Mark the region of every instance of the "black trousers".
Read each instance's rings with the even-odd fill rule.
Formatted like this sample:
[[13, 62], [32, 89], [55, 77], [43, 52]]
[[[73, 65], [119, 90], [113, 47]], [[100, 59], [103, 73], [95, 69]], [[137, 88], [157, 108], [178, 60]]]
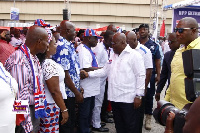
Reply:
[[137, 115], [137, 111], [138, 110], [134, 109], [134, 104], [132, 103], [113, 102], [111, 102], [113, 111], [113, 116], [115, 124], [115, 126], [117, 133], [138, 133], [134, 130], [136, 129]]
[[59, 122], [59, 132], [62, 133], [74, 133], [75, 125], [75, 117], [76, 119], [75, 110], [75, 97], [69, 97], [66, 99], [64, 99], [65, 104], [68, 110], [69, 117], [67, 122], [63, 125], [60, 124], [62, 120], [62, 114], [60, 111]]

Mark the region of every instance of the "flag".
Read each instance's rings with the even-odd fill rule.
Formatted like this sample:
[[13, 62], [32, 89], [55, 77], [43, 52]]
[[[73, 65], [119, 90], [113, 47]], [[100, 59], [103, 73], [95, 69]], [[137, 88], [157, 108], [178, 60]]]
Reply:
[[160, 30], [160, 37], [164, 37], [165, 35], [165, 21], [164, 19]]

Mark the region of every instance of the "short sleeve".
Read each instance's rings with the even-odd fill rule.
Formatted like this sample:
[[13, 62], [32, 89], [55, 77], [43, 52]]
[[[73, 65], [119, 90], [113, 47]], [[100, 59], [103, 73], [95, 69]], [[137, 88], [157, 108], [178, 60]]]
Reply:
[[79, 54], [79, 58], [80, 68], [82, 69], [83, 68], [87, 68], [92, 67], [92, 58], [91, 54], [87, 49], [82, 46], [80, 46], [81, 48], [80, 47], [78, 52]]
[[55, 63], [52, 62], [54, 61], [46, 61], [42, 64], [43, 76], [44, 74], [44, 79], [47, 80], [54, 76], [59, 76], [59, 73]]
[[153, 68], [152, 55], [150, 50], [148, 49], [146, 49], [147, 53], [143, 56], [145, 56], [144, 59], [144, 64], [146, 69], [151, 68]]

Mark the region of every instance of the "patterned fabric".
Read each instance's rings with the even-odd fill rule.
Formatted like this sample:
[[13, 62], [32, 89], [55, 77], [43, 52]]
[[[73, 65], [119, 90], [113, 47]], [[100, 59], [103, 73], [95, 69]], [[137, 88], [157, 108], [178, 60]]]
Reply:
[[[35, 100], [33, 86], [33, 78], [30, 64], [29, 63], [28, 59], [27, 59], [25, 54], [19, 49], [13, 53], [8, 59], [5, 63], [4, 67], [5, 67], [8, 72], [15, 78], [18, 84], [18, 87], [17, 98], [21, 100], [28, 100], [30, 106], [31, 105], [35, 105]], [[43, 92], [41, 93], [45, 94], [44, 93], [43, 76], [42, 71], [40, 67], [39, 61], [37, 57], [30, 55], [32, 56], [35, 67], [35, 72], [37, 72], [38, 73], [40, 84], [41, 82], [40, 87], [41, 87]], [[21, 124], [25, 130], [26, 133], [30, 132], [33, 128], [31, 120], [30, 114], [26, 114], [25, 117], [25, 122], [24, 120]]]
[[34, 23], [34, 25], [41, 26], [47, 27], [45, 26], [50, 27], [50, 24], [46, 24], [44, 20], [42, 19], [36, 19]]
[[22, 42], [21, 38], [18, 39], [14, 37], [12, 37], [10, 43], [13, 47], [18, 48], [22, 43]]
[[56, 65], [52, 63], [47, 59], [47, 61], [46, 59], [42, 65], [42, 68], [43, 72], [44, 80], [47, 80], [54, 76], [59, 76], [59, 72], [57, 68], [56, 69]]
[[47, 104], [44, 90], [44, 85], [42, 88], [41, 86], [42, 82], [43, 81], [39, 80], [39, 73], [36, 71], [34, 70], [36, 69], [34, 64], [38, 64], [41, 69], [40, 64], [39, 62], [35, 62], [35, 63], [33, 62], [33, 58], [30, 52], [30, 51], [26, 45], [25, 44], [23, 45], [19, 48], [26, 56], [26, 57], [29, 61], [31, 67], [32, 73], [31, 73], [33, 77], [33, 84], [35, 104], [35, 116], [38, 120], [39, 117], [46, 117], [46, 114], [44, 109], [46, 105]]
[[50, 92], [46, 83], [46, 80], [48, 80], [53, 77], [59, 77], [59, 82], [58, 80], [59, 86], [59, 88], [62, 94], [63, 99], [67, 99], [67, 97], [65, 89], [65, 82], [64, 84], [65, 73], [61, 65], [57, 63], [51, 59], [45, 59], [42, 64], [42, 67], [44, 79], [45, 80], [44, 83], [45, 92], [46, 98], [48, 103], [55, 103], [54, 99], [52, 98], [52, 94]]
[[55, 103], [47, 103], [47, 107], [45, 108], [47, 113], [47, 117], [45, 118], [41, 118], [40, 121], [40, 128], [38, 132], [41, 133], [59, 133], [59, 120], [60, 108], [57, 107]]
[[[58, 40], [62, 43], [61, 44], [57, 46], [57, 50], [56, 54], [52, 57], [53, 60], [62, 65], [63, 69], [69, 71], [69, 74], [76, 88], [80, 91], [80, 70], [79, 59], [78, 55], [75, 50], [74, 45], [66, 40], [67, 39], [62, 38]], [[75, 97], [74, 93], [66, 86], [66, 93], [68, 97]]]

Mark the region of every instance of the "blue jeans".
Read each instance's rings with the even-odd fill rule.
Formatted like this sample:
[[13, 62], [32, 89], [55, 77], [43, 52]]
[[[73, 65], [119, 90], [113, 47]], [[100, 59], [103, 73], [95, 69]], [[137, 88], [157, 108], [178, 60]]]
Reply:
[[145, 98], [145, 114], [152, 115], [153, 103], [153, 97], [155, 94], [155, 74], [152, 73], [152, 75], [150, 81], [150, 88], [147, 87], [147, 92]]
[[95, 98], [93, 95], [92, 97], [84, 98], [84, 102], [80, 104], [79, 105], [79, 127], [78, 131], [79, 129], [78, 133], [90, 133], [90, 128], [92, 116], [92, 111], [94, 107], [94, 102]]

